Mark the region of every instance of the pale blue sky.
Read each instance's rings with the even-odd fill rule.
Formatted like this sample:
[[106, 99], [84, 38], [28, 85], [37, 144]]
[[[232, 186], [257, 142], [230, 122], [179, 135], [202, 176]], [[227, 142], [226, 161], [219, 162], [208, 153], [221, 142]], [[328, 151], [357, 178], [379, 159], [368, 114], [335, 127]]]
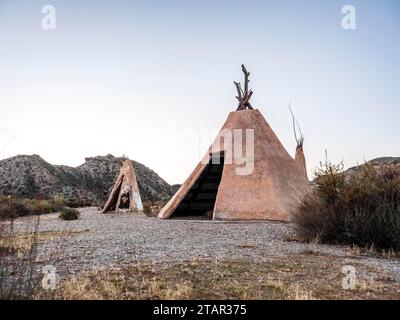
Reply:
[[[236, 108], [234, 80], [242, 80], [240, 64], [245, 63], [251, 74], [251, 83], [254, 93], [251, 103], [261, 111], [292, 156], [295, 148], [288, 105], [289, 99], [306, 136], [305, 151], [310, 173], [323, 158], [326, 148], [332, 161], [344, 160], [346, 167], [380, 156], [400, 156], [399, 121], [400, 81], [400, 3], [396, 1], [192, 1], [69, 1], [0, 0], [0, 158], [23, 154], [39, 154], [51, 163], [76, 166], [82, 163], [85, 157], [105, 154], [126, 155], [150, 167], [171, 183], [181, 183], [195, 166], [229, 113]], [[46, 31], [41, 28], [41, 9], [46, 3], [56, 7], [57, 30]], [[357, 30], [341, 29], [341, 7], [348, 3], [357, 9]]]

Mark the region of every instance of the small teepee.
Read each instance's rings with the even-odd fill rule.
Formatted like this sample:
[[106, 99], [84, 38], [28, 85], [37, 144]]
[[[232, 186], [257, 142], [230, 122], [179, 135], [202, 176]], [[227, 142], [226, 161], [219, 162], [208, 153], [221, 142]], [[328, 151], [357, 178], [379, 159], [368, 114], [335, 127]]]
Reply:
[[[303, 199], [311, 190], [311, 186], [300, 166], [289, 154], [260, 112], [252, 107], [249, 101], [253, 93], [248, 87], [250, 74], [242, 64], [242, 70], [245, 76], [244, 91], [239, 83], [235, 83], [239, 104], [236, 111], [231, 112], [217, 137], [200, 162], [180, 188], [160, 212], [158, 217], [164, 219], [179, 217], [199, 217], [224, 220], [268, 220], [289, 221]], [[227, 161], [232, 158], [232, 154], [242, 154], [246, 154], [246, 161]], [[233, 141], [233, 148], [229, 144]], [[243, 170], [249, 168], [253, 170]]]
[[[294, 159], [297, 164], [301, 169], [306, 179], [308, 180], [308, 176], [307, 172], [306, 163], [303, 147], [304, 143], [304, 136], [302, 133], [301, 129], [297, 120], [295, 117], [290, 105], [289, 103], [289, 109], [291, 113], [292, 117], [294, 135], [297, 143], [295, 155]], [[296, 125], [299, 131], [299, 137], [297, 134]]]
[[119, 174], [117, 178], [113, 188], [109, 196], [107, 201], [102, 210], [102, 213], [105, 213], [109, 211], [118, 211], [121, 209], [127, 209], [132, 210], [143, 211], [143, 207], [136, 177], [135, 171], [131, 160], [125, 159], [122, 163]]

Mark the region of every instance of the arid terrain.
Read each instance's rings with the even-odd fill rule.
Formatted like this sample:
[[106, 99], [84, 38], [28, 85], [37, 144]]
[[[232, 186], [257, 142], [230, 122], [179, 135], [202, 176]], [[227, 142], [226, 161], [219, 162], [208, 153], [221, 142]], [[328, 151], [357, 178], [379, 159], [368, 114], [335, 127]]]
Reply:
[[[56, 214], [43, 215], [40, 219], [39, 234], [38, 274], [44, 265], [52, 265], [57, 268], [58, 290], [41, 292], [39, 296], [72, 299], [88, 298], [92, 299], [185, 298], [304, 299], [339, 299], [343, 298], [358, 299], [400, 299], [400, 260], [395, 254], [378, 252], [361, 248], [299, 242], [296, 238], [293, 225], [289, 223], [263, 222], [225, 222], [202, 220], [161, 220], [141, 214], [122, 213], [114, 214], [102, 214], [95, 208], [82, 208], [80, 219], [72, 221], [61, 221]], [[349, 265], [355, 268], [355, 288], [344, 290], [342, 282], [345, 277], [342, 268]], [[17, 218], [16, 229], [23, 235], [31, 217]]]
[[[77, 167], [50, 164], [38, 155], [20, 155], [0, 161], [0, 195], [11, 195], [17, 197], [24, 197], [32, 199], [49, 199], [53, 197], [62, 197], [68, 205], [78, 205], [85, 206], [89, 205], [98, 206], [103, 205], [118, 175], [123, 158], [115, 157], [111, 155], [91, 157], [85, 158], [85, 162]], [[160, 177], [155, 172], [139, 162], [132, 161], [137, 174], [138, 183], [141, 195], [143, 201], [166, 201], [174, 194], [175, 189]]]

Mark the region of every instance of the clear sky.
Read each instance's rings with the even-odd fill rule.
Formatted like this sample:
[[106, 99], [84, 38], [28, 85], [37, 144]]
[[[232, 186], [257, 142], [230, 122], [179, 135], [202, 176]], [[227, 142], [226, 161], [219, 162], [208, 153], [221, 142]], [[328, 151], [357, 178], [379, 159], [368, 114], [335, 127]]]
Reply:
[[[215, 1], [201, 0], [118, 1], [0, 0], [0, 159], [20, 154], [38, 154], [51, 163], [75, 166], [83, 163], [85, 157], [113, 153], [116, 157], [124, 154], [150, 167], [170, 183], [182, 183], [197, 163], [228, 115], [236, 107], [234, 81], [243, 81], [240, 66], [243, 62], [251, 73], [252, 104], [259, 109], [275, 131], [290, 154], [294, 154], [295, 146], [288, 104], [290, 100], [305, 135], [305, 151], [310, 173], [322, 159], [326, 148], [332, 161], [342, 161], [348, 167], [375, 157], [400, 155], [400, 2], [371, 0], [289, 1]], [[342, 7], [348, 3], [356, 8], [356, 30], [345, 30], [341, 27]], [[42, 6], [52, 4], [56, 10], [56, 30], [44, 30], [41, 25]]]

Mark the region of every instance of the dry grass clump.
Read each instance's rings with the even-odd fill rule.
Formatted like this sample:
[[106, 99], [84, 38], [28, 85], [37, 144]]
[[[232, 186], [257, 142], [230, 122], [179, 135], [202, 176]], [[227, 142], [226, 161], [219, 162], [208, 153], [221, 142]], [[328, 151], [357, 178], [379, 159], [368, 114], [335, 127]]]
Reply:
[[9, 299], [25, 299], [32, 297], [36, 288], [33, 274], [34, 274], [35, 263], [37, 255], [39, 216], [31, 220], [27, 221], [26, 229], [23, 237], [18, 236], [14, 229], [14, 220], [9, 218], [0, 218], [0, 300]]
[[377, 249], [400, 251], [400, 171], [392, 166], [375, 166], [367, 164], [351, 172], [344, 173], [343, 164], [335, 165], [327, 161], [315, 172], [315, 184], [313, 194], [304, 201], [294, 219], [299, 235], [308, 241], [317, 239], [325, 243], [337, 243], [373, 247]]
[[[42, 288], [41, 287], [41, 280], [44, 275], [39, 267], [45, 261], [53, 262], [59, 260], [64, 250], [65, 242], [66, 237], [84, 234], [91, 230], [85, 229], [77, 229], [57, 231], [39, 231], [40, 216], [32, 216], [24, 219], [25, 227], [17, 232], [13, 219], [0, 219], [0, 300], [27, 299], [35, 299]], [[38, 249], [39, 245], [47, 242], [50, 241], [57, 244], [55, 248], [41, 256], [38, 255]]]
[[143, 204], [143, 212], [146, 216], [151, 217], [156, 217], [162, 208], [165, 204], [164, 202], [147, 202]]
[[60, 210], [59, 217], [61, 220], [68, 220], [66, 221], [76, 220], [79, 218], [80, 214], [79, 210], [72, 208], [64, 207], [61, 211]]
[[90, 207], [91, 206], [96, 205], [92, 200], [84, 198], [85, 197], [73, 196], [75, 197], [71, 197], [64, 200], [65, 206], [72, 208]]
[[[360, 265], [355, 265], [358, 272], [357, 285], [354, 290], [346, 290], [342, 288], [342, 265], [347, 265], [348, 261], [338, 259], [326, 256], [322, 257], [316, 256], [298, 255], [284, 258], [274, 259], [263, 262], [244, 259], [227, 259], [222, 261], [207, 259], [194, 259], [177, 263], [138, 263], [119, 269], [102, 269], [87, 273], [62, 281], [57, 289], [50, 298], [57, 299], [159, 299], [163, 300], [180, 299], [215, 299], [219, 300], [232, 299], [243, 299], [247, 300], [266, 299], [301, 300], [320, 299], [383, 299], [393, 297], [399, 294], [400, 290], [399, 285], [393, 285], [381, 271], [373, 270], [367, 270]], [[372, 272], [383, 276], [374, 279], [362, 276], [364, 272]]]
[[123, 269], [100, 270], [72, 278], [62, 284], [55, 294], [54, 298], [59, 299], [152, 299], [171, 300], [194, 299], [267, 299], [269, 295], [277, 297], [284, 286], [279, 282], [275, 282], [262, 275], [263, 281], [255, 278], [254, 270], [258, 269], [258, 273], [264, 273], [260, 266], [241, 261], [226, 261], [220, 262], [213, 260], [201, 260], [195, 259], [178, 264], [170, 265], [166, 264], [138, 263]]

